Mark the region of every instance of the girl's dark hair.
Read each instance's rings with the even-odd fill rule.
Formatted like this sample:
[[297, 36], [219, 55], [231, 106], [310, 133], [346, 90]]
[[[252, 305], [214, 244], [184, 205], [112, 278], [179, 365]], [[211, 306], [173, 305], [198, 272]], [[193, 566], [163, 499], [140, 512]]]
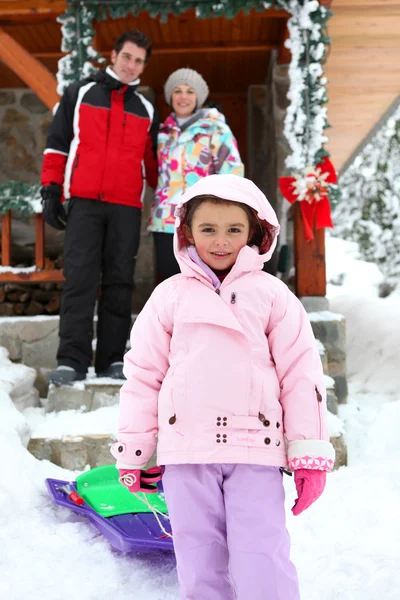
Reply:
[[248, 242], [250, 246], [255, 245], [259, 247], [263, 241], [264, 233], [262, 225], [257, 215], [256, 211], [246, 204], [234, 201], [223, 199], [219, 197], [210, 195], [198, 195], [186, 203], [186, 213], [183, 222], [186, 225], [191, 229], [193, 220], [195, 213], [202, 203], [209, 202], [216, 204], [230, 205], [234, 205], [244, 210], [248, 218], [250, 229], [250, 233], [251, 237]]
[[130, 30], [120, 35], [116, 40], [114, 44], [114, 49], [117, 54], [121, 51], [123, 47], [126, 42], [132, 42], [140, 48], [146, 49], [146, 62], [148, 61], [151, 55], [152, 49], [152, 45], [149, 39], [145, 34], [138, 30]]

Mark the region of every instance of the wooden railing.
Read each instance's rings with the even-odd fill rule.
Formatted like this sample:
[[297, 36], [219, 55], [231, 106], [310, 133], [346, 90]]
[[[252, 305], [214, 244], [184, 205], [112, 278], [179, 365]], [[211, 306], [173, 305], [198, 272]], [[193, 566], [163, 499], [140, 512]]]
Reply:
[[[35, 215], [35, 262], [36, 270], [31, 272], [21, 271], [17, 272], [7, 271], [0, 272], [0, 283], [19, 282], [58, 282], [64, 280], [62, 271], [54, 268], [50, 269], [45, 268], [46, 261], [45, 256], [45, 228], [43, 216], [41, 213]], [[2, 267], [10, 267], [12, 262], [12, 217], [10, 211], [2, 216], [2, 234], [1, 239], [2, 261]]]

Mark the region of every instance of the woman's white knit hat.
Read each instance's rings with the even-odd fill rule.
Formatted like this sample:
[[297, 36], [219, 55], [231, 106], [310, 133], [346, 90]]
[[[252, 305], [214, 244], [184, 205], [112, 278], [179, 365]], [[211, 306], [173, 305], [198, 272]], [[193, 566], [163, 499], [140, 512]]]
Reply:
[[209, 89], [207, 83], [199, 73], [192, 69], [188, 68], [181, 68], [172, 73], [168, 78], [164, 87], [166, 101], [170, 106], [173, 90], [180, 85], [187, 85], [191, 87], [195, 90], [197, 98], [197, 108], [199, 108], [203, 105], [209, 94]]

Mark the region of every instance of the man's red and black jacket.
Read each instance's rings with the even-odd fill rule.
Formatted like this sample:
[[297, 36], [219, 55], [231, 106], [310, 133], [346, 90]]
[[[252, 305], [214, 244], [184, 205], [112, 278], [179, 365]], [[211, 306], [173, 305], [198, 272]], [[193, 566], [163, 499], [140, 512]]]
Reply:
[[125, 85], [106, 72], [98, 72], [87, 79], [71, 84], [65, 91], [51, 124], [47, 140], [42, 169], [42, 185], [57, 183], [64, 186], [64, 198], [79, 197], [142, 208], [145, 178], [152, 188], [156, 187], [157, 177], [156, 148], [159, 123], [157, 111], [149, 101], [136, 91], [137, 85]]

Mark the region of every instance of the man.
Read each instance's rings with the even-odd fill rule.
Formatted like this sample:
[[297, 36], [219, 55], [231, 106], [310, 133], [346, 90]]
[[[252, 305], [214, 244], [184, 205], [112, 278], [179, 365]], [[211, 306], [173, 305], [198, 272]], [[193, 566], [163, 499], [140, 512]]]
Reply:
[[[64, 282], [61, 300], [58, 359], [58, 368], [49, 374], [48, 381], [57, 385], [68, 384], [85, 378], [92, 359], [93, 314], [101, 280], [98, 315], [95, 369], [98, 376], [122, 378], [122, 361], [131, 322], [131, 302], [135, 261], [139, 243], [144, 177], [153, 189], [157, 180], [156, 147], [159, 121], [154, 107], [136, 89], [151, 53], [151, 42], [142, 32], [134, 30], [122, 34], [116, 41], [111, 56], [112, 65], [86, 79], [72, 84], [65, 90], [49, 131], [42, 169], [42, 186], [43, 211], [46, 222], [57, 229], [66, 229], [64, 247]], [[68, 223], [62, 202], [63, 191], [68, 203]]]

